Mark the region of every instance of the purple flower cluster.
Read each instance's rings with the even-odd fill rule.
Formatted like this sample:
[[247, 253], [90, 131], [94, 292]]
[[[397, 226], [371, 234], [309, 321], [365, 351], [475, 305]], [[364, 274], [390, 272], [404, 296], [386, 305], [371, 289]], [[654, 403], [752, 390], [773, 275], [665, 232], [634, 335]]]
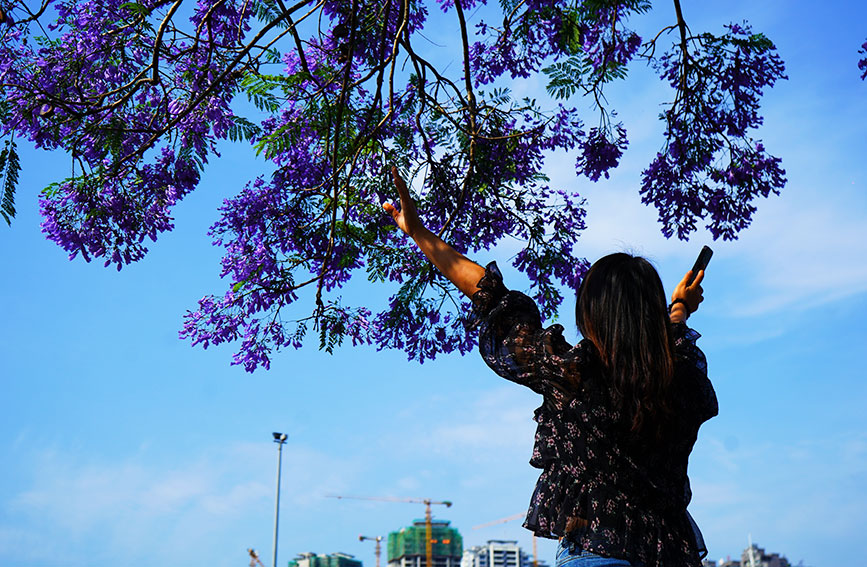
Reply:
[[[345, 0], [330, 0], [323, 3], [322, 13], [330, 19], [332, 25], [324, 37], [312, 40], [330, 57], [340, 63], [345, 62], [350, 56], [359, 63], [374, 66], [379, 64], [388, 56], [393, 40], [402, 26], [405, 34], [413, 34], [422, 28], [427, 18], [427, 8], [415, 2], [408, 3], [409, 11], [404, 14], [404, 4], [400, 2], [372, 1], [349, 2]], [[369, 27], [372, 21], [382, 26], [375, 30]]]
[[631, 12], [636, 10], [636, 6], [627, 3], [621, 4], [604, 5], [590, 15], [584, 14], [579, 24], [579, 32], [581, 36], [581, 48], [587, 60], [591, 64], [595, 75], [601, 76], [609, 69], [625, 66], [632, 60], [642, 43], [641, 38], [635, 32], [624, 27], [622, 22], [626, 20]]
[[867, 79], [867, 40], [862, 45], [858, 52], [865, 55], [858, 63], [858, 67], [862, 72], [861, 79], [863, 80]]
[[[479, 4], [487, 4], [487, 0], [463, 0], [460, 2], [460, 6], [464, 11], [474, 9]], [[435, 0], [443, 12], [447, 12], [455, 8], [455, 0]]]
[[43, 192], [40, 198], [40, 209], [43, 216], [42, 232], [68, 252], [71, 260], [79, 254], [88, 262], [94, 257], [105, 258], [105, 267], [113, 263], [119, 271], [122, 266], [143, 258], [148, 249], [142, 244], [146, 238], [155, 241], [158, 234], [173, 228], [170, 212], [175, 203], [196, 186], [199, 180], [199, 171], [188, 158], [177, 157], [170, 148], [164, 147], [154, 163], [143, 165], [132, 183], [124, 185], [112, 175], [108, 164], [89, 176], [73, 178]]
[[499, 28], [482, 22], [476, 26], [481, 39], [471, 46], [472, 71], [477, 85], [490, 83], [505, 73], [512, 77], [527, 77], [539, 70], [546, 61], [555, 61], [562, 56], [575, 56], [581, 63], [582, 72], [570, 77], [581, 85], [608, 81], [613, 71], [619, 77], [618, 70], [630, 62], [641, 45], [641, 37], [622, 25], [630, 14], [644, 10], [642, 2], [584, 3], [575, 4], [563, 1], [529, 0], [507, 10], [511, 12]]
[[587, 136], [581, 143], [581, 150], [576, 161], [576, 168], [579, 172], [593, 181], [598, 181], [601, 175], [609, 179], [609, 170], [616, 168], [622, 155], [628, 144], [626, 133], [621, 122], [608, 129], [596, 127], [592, 128]]
[[753, 34], [748, 25], [730, 24], [726, 34], [720, 37], [704, 34], [694, 40], [695, 50], [687, 52], [686, 60], [680, 46], [661, 57], [658, 66], [660, 73], [677, 91], [677, 100], [662, 116], [666, 123], [666, 147], [642, 174], [642, 203], [654, 205], [658, 210], [663, 233], [668, 237], [675, 234], [685, 240], [697, 227], [698, 218], [705, 219], [714, 238], [732, 239], [751, 222], [755, 198], [777, 194], [786, 182], [780, 159], [767, 154], [762, 143], [751, 138], [749, 132], [762, 124], [759, 103], [763, 89], [786, 77], [784, 66], [772, 43], [761, 34]]
[[[530, 0], [523, 3], [523, 10], [518, 18], [504, 20], [502, 28], [494, 28], [481, 21], [477, 26], [478, 35], [482, 38], [470, 46], [470, 59], [475, 85], [489, 84], [506, 73], [512, 78], [520, 77], [525, 78], [538, 71], [543, 61], [552, 56], [557, 56], [561, 51], [558, 39], [562, 20], [560, 11], [549, 2], [537, 0]], [[527, 25], [527, 21], [532, 21], [533, 25]]]
[[[530, 229], [526, 247], [518, 253], [513, 261], [514, 266], [527, 274], [535, 291], [534, 295], [544, 319], [555, 316], [562, 301], [561, 288], [576, 289], [589, 267], [588, 260], [574, 256], [575, 237], [586, 227], [585, 222], [586, 213], [583, 199], [576, 195], [571, 195], [564, 191], [558, 190], [553, 192], [558, 197], [559, 205], [556, 209], [549, 211], [550, 226], [537, 225]], [[536, 237], [537, 232], [545, 236], [541, 238]]]
[[103, 1], [65, 1], [54, 4], [57, 20], [48, 27], [57, 37], [31, 40], [34, 24], [23, 19], [4, 35], [0, 61], [8, 109], [1, 128], [6, 135], [26, 136], [39, 148], [65, 151], [72, 155], [70, 177], [45, 191], [40, 198], [44, 233], [74, 256], [101, 257], [118, 268], [143, 256], [147, 250], [141, 242], [172, 228], [171, 207], [195, 187], [216, 139], [225, 138], [235, 119], [228, 105], [237, 87], [236, 79], [225, 74], [228, 59], [249, 28], [250, 9], [245, 10], [242, 2], [199, 2], [190, 21], [191, 30], [185, 34], [152, 25], [168, 17], [178, 4], [157, 0], [135, 4], [119, 0]]
[[[411, 285], [403, 288], [401, 292], [390, 299], [388, 308], [377, 315], [374, 321], [374, 340], [380, 349], [385, 348], [399, 349], [406, 352], [410, 360], [418, 360], [421, 364], [426, 360], [433, 359], [439, 354], [457, 351], [464, 354], [473, 349], [475, 342], [475, 336], [466, 331], [464, 319], [460, 313], [469, 313], [468, 302], [458, 302], [457, 309], [443, 312], [440, 304], [434, 297], [424, 298], [421, 294], [424, 290]], [[430, 272], [430, 268], [423, 268], [425, 272]], [[416, 296], [411, 296], [411, 292], [417, 292]]]

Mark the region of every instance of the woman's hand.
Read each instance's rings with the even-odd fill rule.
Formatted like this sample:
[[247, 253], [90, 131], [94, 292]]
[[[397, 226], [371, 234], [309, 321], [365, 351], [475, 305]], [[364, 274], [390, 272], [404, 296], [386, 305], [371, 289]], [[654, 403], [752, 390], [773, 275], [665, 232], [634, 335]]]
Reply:
[[398, 172], [396, 167], [392, 167], [391, 172], [394, 184], [398, 192], [400, 203], [400, 211], [390, 202], [386, 202], [382, 205], [386, 212], [390, 213], [396, 224], [402, 231], [412, 238], [414, 238], [420, 228], [424, 228], [418, 215], [414, 200], [411, 197], [405, 182]]
[[392, 217], [399, 228], [414, 240], [415, 244], [440, 271], [449, 280], [464, 294], [470, 297], [478, 290], [477, 284], [485, 273], [485, 269], [465, 257], [426, 228], [422, 223], [418, 215], [414, 201], [410, 196], [405, 182], [400, 176], [396, 168], [392, 167], [392, 177], [400, 198], [401, 209], [399, 212], [392, 203], [388, 202], [383, 203], [383, 207]]
[[676, 287], [672, 294], [672, 302], [670, 312], [670, 318], [673, 323], [682, 322], [686, 320], [690, 314], [696, 311], [703, 300], [703, 290], [701, 284], [705, 274], [704, 270], [700, 270], [692, 283], [689, 283], [692, 276], [692, 271], [690, 269]]

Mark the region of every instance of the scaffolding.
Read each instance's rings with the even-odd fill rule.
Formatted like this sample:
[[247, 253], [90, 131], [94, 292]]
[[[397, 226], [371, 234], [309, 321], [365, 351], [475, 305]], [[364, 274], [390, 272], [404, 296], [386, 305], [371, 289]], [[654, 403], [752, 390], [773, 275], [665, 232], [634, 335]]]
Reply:
[[[394, 562], [405, 563], [402, 559], [411, 557], [417, 560], [412, 562], [422, 567], [426, 567], [426, 523], [424, 519], [414, 520], [413, 525], [389, 534], [387, 550], [389, 565]], [[449, 527], [450, 522], [442, 520], [432, 520], [431, 525], [431, 546], [434, 566], [459, 564], [463, 552], [462, 537], [456, 529]]]

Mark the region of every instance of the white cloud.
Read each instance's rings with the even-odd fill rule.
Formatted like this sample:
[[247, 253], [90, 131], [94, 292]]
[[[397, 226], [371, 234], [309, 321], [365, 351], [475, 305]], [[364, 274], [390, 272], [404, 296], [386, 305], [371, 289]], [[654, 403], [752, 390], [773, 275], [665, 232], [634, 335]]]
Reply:
[[[21, 555], [32, 561], [66, 557], [74, 565], [87, 556], [87, 565], [123, 558], [126, 565], [182, 565], [199, 558], [196, 547], [225, 548], [226, 564], [232, 564], [231, 555], [267, 538], [273, 518], [275, 455], [272, 447], [239, 443], [193, 456], [187, 461], [160, 466], [153, 455], [131, 457], [118, 462], [82, 458], [59, 452], [46, 452], [34, 456], [31, 486], [8, 501], [7, 518], [0, 525], [0, 559]], [[359, 465], [303, 446], [286, 445], [284, 449], [281, 508], [286, 512], [304, 513], [321, 506], [323, 493], [343, 490]], [[99, 557], [81, 551], [93, 549], [98, 541]], [[33, 548], [31, 542], [45, 541], [49, 544]]]
[[789, 308], [812, 307], [867, 292], [867, 222], [867, 212], [856, 199], [846, 202], [847, 191], [839, 193], [836, 199], [822, 198], [813, 192], [801, 193], [795, 191], [792, 197], [768, 207], [763, 216], [741, 240], [753, 272], [754, 283], [760, 290], [759, 296], [740, 305], [736, 315], [753, 316]]
[[740, 443], [727, 448], [715, 439], [702, 439], [700, 448], [693, 456], [704, 456], [698, 471], [690, 470], [694, 499], [691, 509], [708, 541], [712, 558], [739, 553], [746, 545], [747, 536], [751, 533], [756, 541], [772, 550], [787, 553], [790, 559], [806, 557], [809, 564], [820, 564], [815, 542], [820, 541], [829, 547], [857, 539], [867, 518], [865, 511], [867, 468], [867, 437], [860, 431], [793, 440], [789, 443]]
[[469, 400], [459, 400], [454, 409], [454, 416], [432, 430], [430, 434], [429, 449], [445, 455], [452, 455], [464, 459], [469, 455], [486, 456], [490, 453], [520, 455], [528, 454], [533, 442], [535, 423], [532, 419], [534, 409], [541, 403], [541, 398], [517, 385], [508, 384], [487, 390], [480, 398]]
[[754, 317], [784, 310], [811, 308], [867, 292], [867, 204], [854, 188], [842, 186], [832, 190], [822, 190], [805, 180], [791, 184], [780, 197], [759, 200], [754, 222], [735, 242], [712, 242], [708, 234], [700, 232], [689, 243], [666, 239], [661, 235], [655, 209], [641, 204], [636, 189], [620, 187], [619, 172], [610, 185], [588, 188], [588, 227], [576, 244], [576, 253], [592, 260], [610, 252], [624, 250], [646, 256], [658, 265], [678, 263], [688, 270], [701, 243], [707, 242], [715, 249], [715, 257], [708, 273], [725, 268], [726, 283], [715, 286], [728, 295], [722, 309], [729, 317]]

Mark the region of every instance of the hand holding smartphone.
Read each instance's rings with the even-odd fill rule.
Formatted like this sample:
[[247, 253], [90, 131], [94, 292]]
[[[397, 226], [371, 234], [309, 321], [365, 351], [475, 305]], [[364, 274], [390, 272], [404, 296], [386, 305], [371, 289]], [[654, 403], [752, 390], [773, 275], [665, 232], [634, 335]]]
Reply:
[[[707, 246], [703, 246], [693, 266], [688, 278], [685, 276], [676, 287], [672, 295], [672, 301], [669, 307], [669, 315], [673, 323], [679, 323], [685, 321], [689, 315], [698, 309], [698, 305], [703, 301], [701, 286], [691, 287], [700, 271], [705, 270], [713, 253], [712, 249]], [[674, 306], [681, 304], [684, 306], [678, 309]]]

